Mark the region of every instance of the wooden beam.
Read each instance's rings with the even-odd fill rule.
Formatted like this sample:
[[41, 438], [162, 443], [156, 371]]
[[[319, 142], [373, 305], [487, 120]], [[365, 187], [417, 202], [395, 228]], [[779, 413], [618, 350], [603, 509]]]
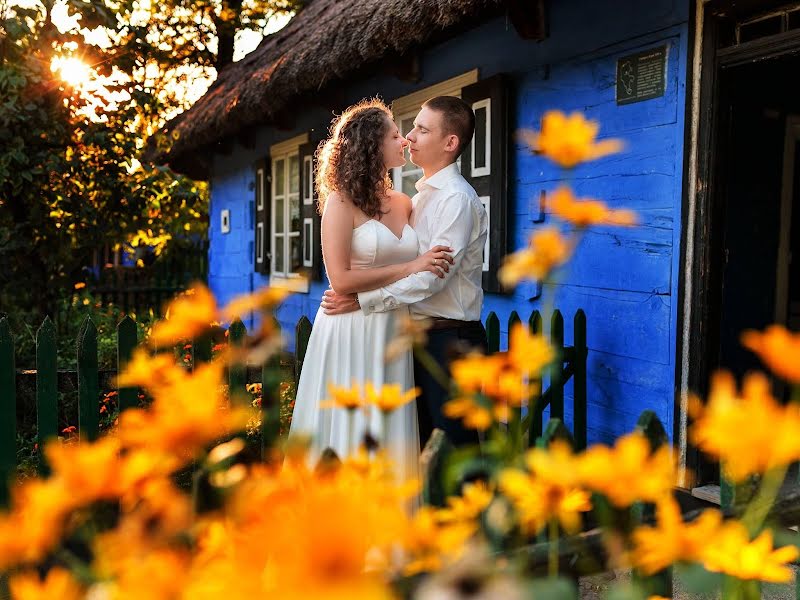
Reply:
[[508, 16], [512, 24], [520, 37], [527, 40], [544, 40], [548, 35], [548, 27], [546, 5], [546, 0], [508, 0]]

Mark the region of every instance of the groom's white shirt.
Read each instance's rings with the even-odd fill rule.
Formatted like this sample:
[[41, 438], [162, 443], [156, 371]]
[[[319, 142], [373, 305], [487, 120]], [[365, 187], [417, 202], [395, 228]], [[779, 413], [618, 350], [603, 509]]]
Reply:
[[483, 252], [488, 231], [488, 220], [486, 212], [475, 191], [461, 175], [454, 162], [427, 178], [423, 177], [416, 184], [417, 193], [412, 199], [410, 222], [418, 237], [420, 254], [437, 245], [450, 246], [453, 250], [454, 263], [443, 279], [430, 272], [417, 273], [384, 287], [357, 294], [364, 314], [392, 310], [403, 304], [409, 305], [413, 317], [437, 317], [469, 321], [480, 321], [483, 297], [482, 280]]

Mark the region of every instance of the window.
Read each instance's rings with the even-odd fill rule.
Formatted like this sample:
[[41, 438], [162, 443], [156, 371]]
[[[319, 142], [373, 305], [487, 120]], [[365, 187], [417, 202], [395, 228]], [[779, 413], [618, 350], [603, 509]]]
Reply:
[[271, 171], [272, 175], [271, 198], [271, 227], [270, 236], [271, 258], [271, 272], [274, 277], [298, 277], [303, 263], [303, 253], [301, 236], [302, 222], [301, 216], [300, 163], [299, 146], [307, 141], [307, 134], [276, 145], [271, 148]]
[[[403, 136], [407, 135], [414, 127], [413, 122], [423, 103], [432, 97], [446, 95], [461, 97], [461, 88], [474, 83], [478, 80], [478, 71], [476, 69], [456, 77], [397, 99], [392, 102], [392, 108], [398, 128]], [[417, 193], [415, 185], [423, 175], [422, 169], [411, 163], [408, 148], [405, 152], [407, 163], [402, 167], [393, 169], [392, 177], [394, 188], [410, 196]], [[456, 163], [460, 166], [460, 160]]]

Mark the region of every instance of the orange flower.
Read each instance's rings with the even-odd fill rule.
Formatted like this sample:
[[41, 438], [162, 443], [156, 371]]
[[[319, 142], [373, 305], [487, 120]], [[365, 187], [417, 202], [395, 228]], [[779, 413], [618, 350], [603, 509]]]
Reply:
[[354, 380], [350, 388], [336, 386], [332, 384], [328, 385], [330, 399], [320, 403], [320, 408], [343, 408], [349, 410], [353, 410], [361, 407], [365, 405], [365, 401], [362, 394], [360, 385]]
[[556, 228], [548, 227], [536, 232], [530, 237], [530, 246], [505, 257], [504, 262], [497, 275], [504, 287], [513, 287], [521, 281], [527, 279], [544, 279], [554, 269], [567, 261], [572, 251], [572, 245], [561, 234]]
[[522, 130], [520, 135], [533, 151], [541, 153], [564, 168], [572, 168], [582, 162], [590, 161], [611, 154], [619, 152], [623, 146], [621, 141], [612, 139], [596, 142], [599, 126], [597, 122], [588, 120], [579, 112], [575, 112], [568, 116], [560, 111], [549, 111], [543, 116], [541, 132], [537, 133], [529, 130]]
[[222, 318], [228, 321], [232, 321], [237, 318], [241, 318], [255, 310], [264, 310], [273, 308], [280, 303], [297, 290], [288, 286], [265, 286], [253, 293], [237, 297], [227, 304], [221, 311]]
[[562, 186], [555, 191], [548, 202], [548, 207], [554, 215], [581, 228], [596, 225], [606, 225], [629, 226], [636, 224], [637, 218], [634, 212], [626, 210], [610, 210], [606, 204], [598, 200], [585, 199], [577, 200], [569, 187]]
[[511, 365], [520, 372], [530, 377], [538, 377], [546, 366], [550, 364], [555, 358], [555, 353], [547, 340], [540, 334], [532, 334], [526, 326], [517, 323], [512, 329], [509, 335], [509, 345], [508, 358]]
[[366, 398], [368, 403], [379, 408], [382, 412], [387, 413], [393, 411], [402, 406], [412, 401], [420, 394], [421, 390], [417, 387], [404, 391], [399, 384], [391, 384], [383, 385], [380, 389], [376, 389], [369, 381], [366, 385]]
[[217, 304], [213, 295], [203, 284], [197, 283], [170, 303], [166, 312], [166, 319], [159, 321], [154, 325], [150, 338], [151, 343], [156, 346], [172, 345], [181, 340], [190, 339], [205, 331], [217, 320]]
[[12, 599], [17, 600], [80, 600], [83, 596], [81, 587], [73, 578], [68, 570], [58, 567], [54, 567], [48, 571], [44, 581], [40, 578], [38, 573], [26, 572], [13, 576], [9, 583]]
[[800, 383], [800, 335], [790, 332], [780, 325], [771, 325], [762, 333], [752, 330], [745, 331], [742, 335], [741, 340], [744, 346], [759, 355], [760, 359], [776, 374], [792, 383]]

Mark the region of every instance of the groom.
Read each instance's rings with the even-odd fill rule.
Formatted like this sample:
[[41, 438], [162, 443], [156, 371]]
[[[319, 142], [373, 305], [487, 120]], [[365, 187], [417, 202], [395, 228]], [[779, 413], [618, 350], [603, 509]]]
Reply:
[[[443, 279], [430, 272], [417, 273], [382, 288], [357, 294], [339, 295], [328, 289], [321, 303], [327, 314], [340, 314], [360, 309], [367, 314], [395, 309], [402, 304], [410, 305], [411, 318], [429, 318], [432, 323], [425, 348], [446, 373], [454, 350], [461, 346], [479, 347], [486, 351], [486, 333], [480, 320], [483, 297], [482, 284], [483, 251], [488, 231], [486, 212], [475, 191], [461, 175], [455, 163], [473, 136], [476, 118], [470, 106], [458, 97], [440, 96], [428, 100], [421, 108], [407, 137], [412, 162], [423, 170], [424, 177], [417, 182], [410, 222], [417, 234], [421, 254], [437, 244], [453, 248], [454, 263]], [[454, 446], [478, 442], [477, 432], [462, 427], [461, 422], [445, 417], [442, 409], [449, 393], [415, 357], [414, 365], [415, 381], [422, 391], [421, 401], [417, 402], [421, 443], [424, 447], [434, 427], [443, 429]]]

